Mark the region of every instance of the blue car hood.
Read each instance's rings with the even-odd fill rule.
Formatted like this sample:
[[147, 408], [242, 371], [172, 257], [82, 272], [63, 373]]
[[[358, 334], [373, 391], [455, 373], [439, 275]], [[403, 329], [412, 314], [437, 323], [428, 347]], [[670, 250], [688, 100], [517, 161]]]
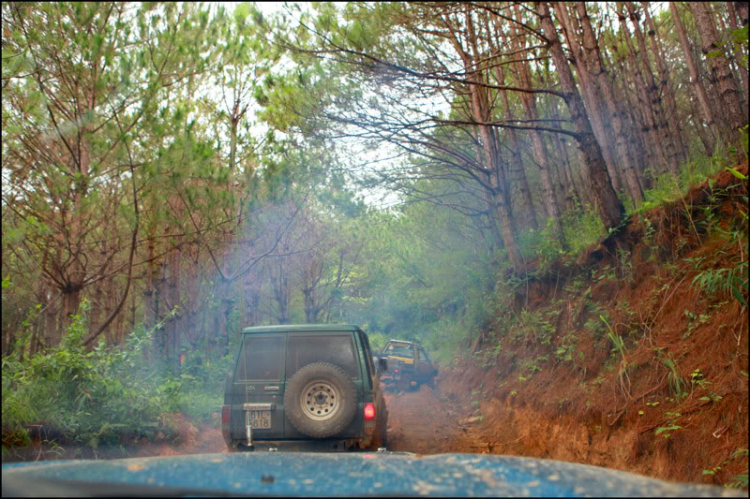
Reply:
[[566, 497], [597, 496], [727, 496], [748, 497], [740, 491], [713, 486], [672, 483], [604, 468], [558, 461], [498, 455], [454, 454], [421, 456], [405, 453], [347, 453], [343, 454], [257, 452], [192, 455], [91, 461], [75, 460], [9, 464], [2, 466], [2, 496], [61, 495], [97, 496], [108, 495], [183, 495], [332, 496], [543, 496]]

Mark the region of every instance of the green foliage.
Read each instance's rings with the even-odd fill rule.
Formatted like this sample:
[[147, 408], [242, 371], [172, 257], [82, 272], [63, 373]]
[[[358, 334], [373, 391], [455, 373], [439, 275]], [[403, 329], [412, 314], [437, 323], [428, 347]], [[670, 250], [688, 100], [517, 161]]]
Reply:
[[378, 353], [382, 351], [389, 339], [385, 334], [381, 333], [368, 333], [369, 340], [374, 353]]
[[627, 352], [627, 348], [625, 347], [624, 340], [609, 323], [603, 315], [599, 317], [606, 326], [608, 330], [608, 337], [612, 343], [613, 347], [620, 353], [622, 361], [627, 364], [626, 356]]
[[688, 330], [682, 335], [683, 339], [689, 338], [692, 333], [695, 329], [701, 325], [708, 323], [711, 316], [704, 314], [697, 314], [693, 313], [686, 309], [685, 308], [684, 314], [688, 322]]
[[679, 173], [676, 179], [672, 172], [654, 176], [652, 188], [644, 191], [645, 201], [629, 211], [629, 213], [640, 213], [645, 212], [657, 206], [683, 198], [691, 187], [705, 181], [711, 176], [722, 170], [730, 161], [727, 156], [725, 150], [718, 144], [713, 156], [694, 155], [678, 169]]
[[59, 431], [65, 441], [94, 447], [131, 442], [142, 436], [153, 439], [158, 431], [172, 437], [176, 434], [165, 414], [180, 412], [193, 419], [208, 421], [212, 413], [220, 409], [223, 395], [220, 386], [229, 368], [230, 358], [221, 359], [209, 368], [187, 362], [182, 374], [175, 376], [166, 369], [155, 369], [142, 353], [152, 344], [154, 330], [138, 328], [129, 335], [122, 349], [105, 350], [103, 340], [90, 352], [81, 344], [88, 331], [84, 316], [78, 315], [74, 319], [60, 346], [38, 354], [22, 363], [16, 355], [4, 356], [2, 374], [2, 411], [3, 427], [18, 435], [25, 435], [27, 425], [41, 424]]
[[594, 244], [603, 236], [603, 226], [600, 219], [595, 211], [590, 209], [583, 210], [577, 209], [564, 212], [562, 218], [563, 231], [569, 247], [567, 251], [563, 250], [554, 232], [554, 224], [552, 219], [548, 219], [545, 227], [541, 230], [530, 229], [519, 236], [519, 248], [526, 258], [531, 259], [540, 256], [541, 262], [537, 272], [543, 272], [550, 263], [563, 255], [570, 255], [575, 256], [579, 254], [586, 248]]
[[680, 372], [676, 362], [670, 353], [667, 358], [662, 358], [660, 351], [658, 355], [662, 364], [669, 370], [668, 375], [668, 380], [671, 394], [676, 398], [680, 399], [687, 397], [686, 388], [686, 383]]
[[582, 362], [583, 358], [583, 352], [576, 352], [576, 348], [577, 336], [572, 333], [567, 333], [562, 339], [561, 343], [555, 351], [555, 357], [564, 362], [574, 362], [578, 360]]
[[682, 426], [677, 424], [677, 421], [681, 414], [676, 412], [665, 412], [665, 415], [669, 418], [667, 425], [656, 428], [655, 433], [656, 435], [660, 435], [664, 438], [667, 439], [671, 437], [673, 432], [682, 429]]
[[511, 340], [515, 342], [534, 342], [543, 345], [550, 345], [555, 329], [553, 325], [539, 312], [533, 312], [523, 309], [520, 313], [516, 315], [514, 322], [509, 325], [510, 335]]
[[[730, 488], [747, 489], [748, 487], [748, 471], [746, 467], [745, 472], [737, 475], [733, 477], [731, 482], [725, 485]], [[748, 448], [738, 448], [732, 455], [733, 460], [734, 459], [748, 458]]]
[[[722, 254], [734, 254], [739, 253], [740, 258], [731, 258], [735, 260], [729, 265], [718, 269], [709, 268], [695, 276], [692, 282], [692, 286], [696, 286], [704, 291], [709, 297], [714, 298], [721, 296], [731, 296], [739, 302], [743, 307], [747, 307], [748, 283], [748, 260], [741, 248], [747, 248], [748, 240], [748, 211], [740, 209], [739, 224], [735, 218], [728, 229], [722, 228], [717, 222], [712, 210], [706, 210], [704, 224], [708, 233], [717, 232], [725, 242], [724, 246], [718, 252]], [[727, 168], [730, 172], [742, 182], [748, 183], [747, 177], [733, 169]], [[716, 192], [711, 185], [711, 195], [709, 199], [713, 200], [717, 196], [727, 196], [726, 192]], [[747, 195], [741, 197], [741, 202], [739, 206], [747, 206]], [[737, 252], [736, 248], [740, 248]]]
[[744, 261], [732, 267], [717, 269], [708, 269], [695, 276], [691, 285], [696, 285], [704, 291], [709, 297], [726, 296], [731, 294], [743, 307], [747, 307], [747, 300], [745, 296], [748, 292], [748, 262]]
[[719, 49], [706, 54], [706, 58], [722, 57], [726, 57], [725, 50], [727, 46], [729, 50], [738, 61], [741, 62], [743, 67], [747, 70], [748, 64], [748, 56], [746, 52], [746, 48], [748, 44], [748, 26], [745, 26], [737, 30], [729, 30], [730, 39], [718, 42]]

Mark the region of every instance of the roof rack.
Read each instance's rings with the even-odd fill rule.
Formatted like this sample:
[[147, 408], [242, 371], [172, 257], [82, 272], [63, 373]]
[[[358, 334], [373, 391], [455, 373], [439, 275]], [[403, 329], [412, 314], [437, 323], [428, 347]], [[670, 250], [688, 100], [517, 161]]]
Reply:
[[408, 344], [413, 345], [420, 345], [417, 343], [405, 340], [395, 339], [390, 339], [389, 342], [395, 342]]
[[243, 333], [272, 333], [295, 332], [329, 332], [352, 331], [361, 330], [357, 325], [345, 324], [298, 324], [296, 325], [276, 325], [249, 327], [243, 329]]

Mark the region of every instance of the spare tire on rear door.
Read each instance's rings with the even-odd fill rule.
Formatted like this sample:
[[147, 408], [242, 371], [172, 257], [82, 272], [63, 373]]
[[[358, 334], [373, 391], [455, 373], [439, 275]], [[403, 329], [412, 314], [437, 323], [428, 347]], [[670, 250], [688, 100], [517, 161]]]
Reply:
[[327, 438], [342, 432], [351, 422], [355, 415], [357, 403], [356, 387], [350, 377], [338, 366], [327, 363], [312, 363], [298, 370], [287, 384], [284, 399], [286, 417], [297, 430], [306, 435], [315, 438]]

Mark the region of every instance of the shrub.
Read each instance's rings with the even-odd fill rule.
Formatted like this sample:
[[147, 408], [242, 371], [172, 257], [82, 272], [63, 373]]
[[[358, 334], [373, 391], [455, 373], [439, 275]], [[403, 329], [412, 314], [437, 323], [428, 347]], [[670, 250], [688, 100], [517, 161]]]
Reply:
[[102, 444], [118, 444], [144, 436], [150, 439], [159, 431], [173, 437], [177, 436], [166, 413], [180, 412], [192, 418], [207, 421], [221, 406], [223, 393], [219, 388], [229, 368], [231, 356], [218, 359], [209, 366], [192, 369], [193, 374], [184, 373], [177, 375], [154, 367], [143, 355], [144, 347], [152, 345], [152, 331], [139, 327], [128, 336], [122, 349], [105, 350], [103, 339], [90, 353], [81, 343], [88, 330], [83, 316], [76, 316], [59, 346], [38, 354], [22, 363], [15, 354], [2, 359], [2, 396], [3, 446], [28, 444], [26, 427], [33, 424], [41, 424], [60, 433], [62, 441], [88, 445], [95, 448]]

